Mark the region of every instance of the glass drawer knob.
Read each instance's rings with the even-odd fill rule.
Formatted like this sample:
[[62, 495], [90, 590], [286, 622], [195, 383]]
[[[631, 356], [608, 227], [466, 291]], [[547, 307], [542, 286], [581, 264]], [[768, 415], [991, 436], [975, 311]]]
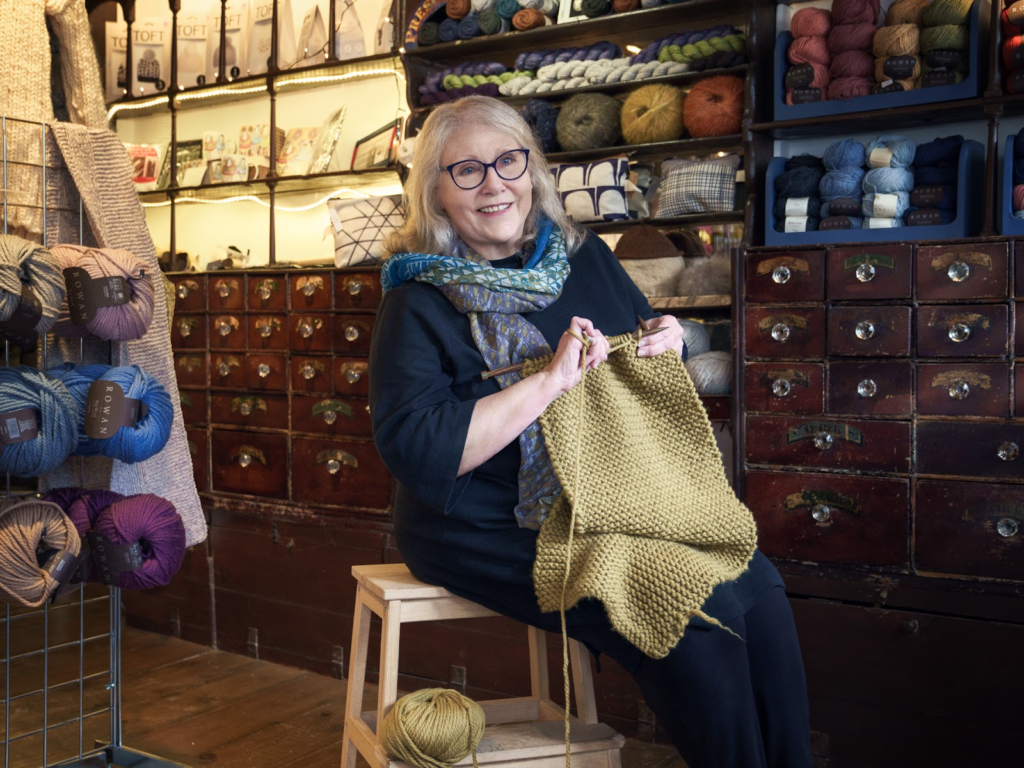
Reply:
[[327, 463], [327, 470], [329, 474], [334, 475], [338, 473], [341, 468], [341, 464], [338, 460], [334, 459], [330, 459]]
[[951, 384], [948, 390], [949, 397], [956, 400], [962, 400], [968, 397], [970, 393], [970, 387], [968, 382], [962, 380], [958, 380]]
[[830, 507], [824, 504], [816, 504], [812, 509], [811, 515], [813, 519], [818, 522], [826, 522], [830, 520], [831, 516], [831, 511]]
[[273, 331], [273, 327], [268, 324], [260, 327], [259, 333], [262, 338], [268, 338], [272, 335]]
[[307, 363], [302, 366], [301, 371], [302, 376], [305, 380], [309, 380], [315, 377], [317, 372], [316, 368], [310, 363]]
[[183, 300], [187, 298], [189, 294], [189, 288], [183, 284], [178, 284], [176, 293], [178, 298]]
[[221, 377], [227, 377], [230, 373], [230, 365], [226, 362], [223, 361], [218, 364], [217, 368], [218, 372]]
[[955, 323], [948, 329], [948, 336], [952, 341], [957, 343], [965, 341], [971, 336], [971, 329], [969, 325], [962, 323]]
[[179, 324], [179, 332], [182, 337], [187, 337], [191, 335], [192, 331], [192, 327], [190, 323], [185, 320], [181, 320]]
[[329, 425], [331, 425], [335, 423], [337, 419], [337, 413], [334, 411], [326, 411], [324, 414], [324, 422]]
[[299, 331], [302, 338], [310, 338], [314, 332], [314, 328], [312, 323], [306, 322], [302, 322], [299, 327]]
[[858, 395], [864, 398], [872, 398], [877, 394], [878, 388], [876, 382], [870, 378], [860, 381], [857, 387], [857, 391]]
[[791, 279], [792, 271], [787, 266], [779, 266], [772, 271], [772, 280], [777, 284], [785, 284]]
[[1008, 441], [1001, 444], [997, 450], [997, 454], [1000, 459], [1004, 461], [1014, 461], [1019, 457], [1020, 453], [1019, 447], [1017, 443]]
[[239, 407], [239, 411], [243, 416], [247, 416], [251, 415], [253, 411], [253, 405], [249, 402], [242, 402]]
[[238, 461], [239, 465], [243, 468], [247, 467], [251, 464], [252, 460], [252, 456], [248, 453], [243, 453], [239, 454]]
[[865, 263], [858, 266], [855, 272], [855, 275], [858, 281], [865, 283], [870, 281], [876, 276], [876, 270], [874, 266], [867, 263]]
[[816, 448], [821, 451], [825, 451], [831, 447], [833, 443], [833, 439], [832, 435], [826, 432], [819, 432], [814, 437], [813, 441]]
[[787, 397], [791, 390], [791, 385], [788, 380], [779, 378], [773, 381], [772, 386], [772, 391], [775, 396], [780, 397]]
[[947, 275], [952, 282], [962, 282], [968, 278], [970, 274], [970, 266], [966, 263], [962, 261], [955, 261], [948, 266]]
[[301, 289], [302, 293], [307, 297], [312, 297], [316, 290], [316, 285], [311, 282], [307, 282]]
[[231, 289], [229, 285], [225, 283], [220, 285], [218, 289], [218, 293], [220, 297], [226, 299], [230, 295]]
[[359, 295], [362, 289], [363, 285], [360, 281], [353, 281], [348, 284], [347, 289], [349, 294], [353, 296]]
[[223, 322], [218, 325], [218, 331], [221, 336], [228, 336], [232, 331], [232, 327], [228, 322]]
[[262, 378], [265, 378], [269, 376], [271, 372], [270, 366], [265, 363], [259, 363], [257, 370], [258, 375]]
[[771, 331], [771, 335], [774, 340], [778, 342], [785, 342], [790, 336], [791, 330], [788, 325], [781, 323], [774, 325]]
[[1018, 532], [1019, 527], [1017, 521], [1011, 518], [1003, 518], [997, 524], [997, 532], [1001, 537], [1008, 538], [1014, 537]]
[[352, 342], [356, 341], [359, 337], [359, 331], [357, 327], [353, 325], [347, 325], [344, 330], [344, 336], [347, 341]]
[[272, 294], [272, 287], [268, 284], [263, 284], [257, 289], [257, 293], [260, 299], [264, 301], [269, 300]]
[[870, 340], [875, 334], [875, 327], [871, 321], [860, 321], [855, 328], [855, 334], [858, 339], [863, 341]]
[[348, 383], [353, 384], [357, 383], [361, 378], [362, 373], [358, 370], [353, 368], [349, 368], [345, 373], [345, 378]]

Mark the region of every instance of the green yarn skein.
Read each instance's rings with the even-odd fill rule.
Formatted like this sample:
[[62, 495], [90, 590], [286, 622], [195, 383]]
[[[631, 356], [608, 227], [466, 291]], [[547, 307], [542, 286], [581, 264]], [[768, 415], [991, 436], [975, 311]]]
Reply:
[[485, 724], [485, 714], [477, 703], [453, 690], [435, 688], [416, 691], [400, 698], [385, 717], [379, 728], [381, 744], [391, 757], [400, 759], [420, 768], [448, 768], [472, 753], [473, 765], [478, 767], [476, 749], [482, 737]]
[[953, 50], [968, 51], [970, 46], [968, 27], [957, 25], [947, 24], [943, 25], [922, 28], [920, 34], [920, 49], [922, 53], [934, 50]]
[[506, 72], [499, 75], [459, 75], [451, 74], [445, 77], [442, 82], [442, 86], [446, 90], [467, 86], [476, 87], [489, 83], [500, 85], [513, 78], [527, 76], [532, 77], [534, 73], [529, 71], [523, 72], [516, 71], [514, 72]]
[[943, 25], [967, 25], [970, 12], [975, 0], [934, 0], [922, 11], [922, 24], [927, 27], [933, 27]]
[[746, 46], [746, 37], [743, 33], [714, 37], [681, 46], [677, 45], [666, 45], [658, 50], [658, 61], [667, 62], [690, 63], [707, 58], [717, 52], [741, 52]]

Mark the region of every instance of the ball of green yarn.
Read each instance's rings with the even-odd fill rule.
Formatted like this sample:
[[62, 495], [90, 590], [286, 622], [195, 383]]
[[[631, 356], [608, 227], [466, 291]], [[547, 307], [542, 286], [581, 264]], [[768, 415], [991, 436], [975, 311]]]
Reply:
[[483, 710], [477, 703], [453, 690], [437, 688], [419, 690], [400, 698], [385, 717], [379, 728], [381, 743], [390, 756], [404, 761], [421, 768], [447, 768], [472, 753], [474, 765], [477, 765], [476, 750], [484, 732], [485, 718]]
[[683, 117], [685, 97], [681, 89], [668, 85], [654, 84], [641, 87], [629, 95], [622, 107], [621, 118], [622, 135], [627, 144], [639, 144], [677, 140], [684, 132]]
[[932, 27], [942, 25], [967, 25], [970, 12], [975, 0], [934, 0], [922, 12], [922, 22], [925, 27]]
[[567, 100], [561, 109], [556, 124], [556, 133], [559, 144], [566, 152], [612, 146], [617, 142], [620, 130], [620, 118], [622, 103], [613, 97], [598, 93], [585, 93], [576, 95]]
[[954, 50], [965, 51], [969, 50], [969, 32], [967, 27], [959, 25], [946, 25], [921, 28], [919, 40], [921, 53], [933, 50]]

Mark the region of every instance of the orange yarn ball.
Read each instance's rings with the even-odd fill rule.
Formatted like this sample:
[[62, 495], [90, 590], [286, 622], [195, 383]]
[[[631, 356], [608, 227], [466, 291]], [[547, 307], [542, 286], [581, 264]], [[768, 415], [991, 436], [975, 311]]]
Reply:
[[743, 78], [733, 76], [716, 76], [696, 82], [685, 99], [683, 121], [686, 128], [692, 137], [697, 138], [720, 136], [740, 133], [741, 129], [744, 101], [745, 85]]

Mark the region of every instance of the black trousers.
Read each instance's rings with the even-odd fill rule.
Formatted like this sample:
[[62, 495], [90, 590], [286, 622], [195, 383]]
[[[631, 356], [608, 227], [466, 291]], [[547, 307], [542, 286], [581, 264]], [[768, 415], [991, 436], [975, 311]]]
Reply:
[[622, 663], [638, 683], [646, 701], [690, 768], [811, 768], [809, 709], [803, 665], [791, 609], [784, 590], [776, 586], [766, 591], [746, 614], [724, 623], [744, 640], [717, 628], [690, 625], [678, 645], [665, 658], [657, 660], [630, 652], [616, 633], [577, 627], [569, 629], [571, 635]]

